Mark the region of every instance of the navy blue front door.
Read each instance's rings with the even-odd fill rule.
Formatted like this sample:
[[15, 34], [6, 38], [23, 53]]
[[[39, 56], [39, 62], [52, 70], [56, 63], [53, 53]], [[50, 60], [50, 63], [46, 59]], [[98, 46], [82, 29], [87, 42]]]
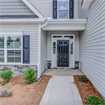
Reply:
[[60, 67], [69, 67], [69, 40], [58, 40], [57, 43], [57, 66]]

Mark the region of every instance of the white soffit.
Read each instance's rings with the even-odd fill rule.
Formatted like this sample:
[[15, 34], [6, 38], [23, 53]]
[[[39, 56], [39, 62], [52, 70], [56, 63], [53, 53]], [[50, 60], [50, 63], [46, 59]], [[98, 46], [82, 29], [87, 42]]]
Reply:
[[48, 24], [44, 27], [43, 26], [42, 30], [51, 31], [80, 31], [85, 30], [86, 22], [87, 24], [87, 19], [75, 19], [71, 20], [73, 19], [64, 20], [62, 19], [60, 20], [56, 19], [58, 20], [50, 19], [52, 20], [48, 20]]
[[89, 8], [90, 4], [94, 1], [92, 0], [83, 0], [82, 7], [83, 8]]

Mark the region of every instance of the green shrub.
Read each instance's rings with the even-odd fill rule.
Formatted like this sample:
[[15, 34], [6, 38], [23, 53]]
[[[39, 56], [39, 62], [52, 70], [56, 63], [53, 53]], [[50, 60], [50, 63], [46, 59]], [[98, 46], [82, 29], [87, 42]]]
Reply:
[[28, 72], [23, 71], [24, 76], [23, 74], [24, 78], [28, 81], [28, 84], [30, 84], [34, 82], [36, 78], [36, 76], [34, 75], [36, 71], [34, 69], [30, 68], [26, 71]]
[[0, 76], [4, 81], [0, 84], [3, 85], [4, 85], [10, 81], [13, 77], [12, 78], [13, 73], [10, 69], [9, 71], [3, 71], [0, 75]]
[[79, 77], [78, 81], [85, 82], [87, 83], [88, 81], [89, 80], [85, 77]]
[[105, 102], [100, 98], [96, 96], [91, 96], [87, 97], [88, 101], [85, 101], [85, 104], [88, 105], [105, 105]]

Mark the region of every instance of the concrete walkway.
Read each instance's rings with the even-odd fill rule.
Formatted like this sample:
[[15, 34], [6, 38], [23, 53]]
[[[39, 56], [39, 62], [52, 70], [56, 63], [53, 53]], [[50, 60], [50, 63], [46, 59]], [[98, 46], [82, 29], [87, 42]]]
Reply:
[[77, 88], [75, 84], [73, 84], [74, 81], [73, 76], [53, 76], [50, 80], [48, 84], [44, 94], [40, 103], [40, 105], [82, 105], [82, 101]]

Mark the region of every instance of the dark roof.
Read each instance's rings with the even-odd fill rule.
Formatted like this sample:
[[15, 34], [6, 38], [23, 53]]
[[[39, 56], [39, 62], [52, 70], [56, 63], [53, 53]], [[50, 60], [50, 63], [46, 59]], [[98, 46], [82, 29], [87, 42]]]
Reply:
[[38, 16], [36, 15], [0, 15], [0, 18], [38, 18]]

